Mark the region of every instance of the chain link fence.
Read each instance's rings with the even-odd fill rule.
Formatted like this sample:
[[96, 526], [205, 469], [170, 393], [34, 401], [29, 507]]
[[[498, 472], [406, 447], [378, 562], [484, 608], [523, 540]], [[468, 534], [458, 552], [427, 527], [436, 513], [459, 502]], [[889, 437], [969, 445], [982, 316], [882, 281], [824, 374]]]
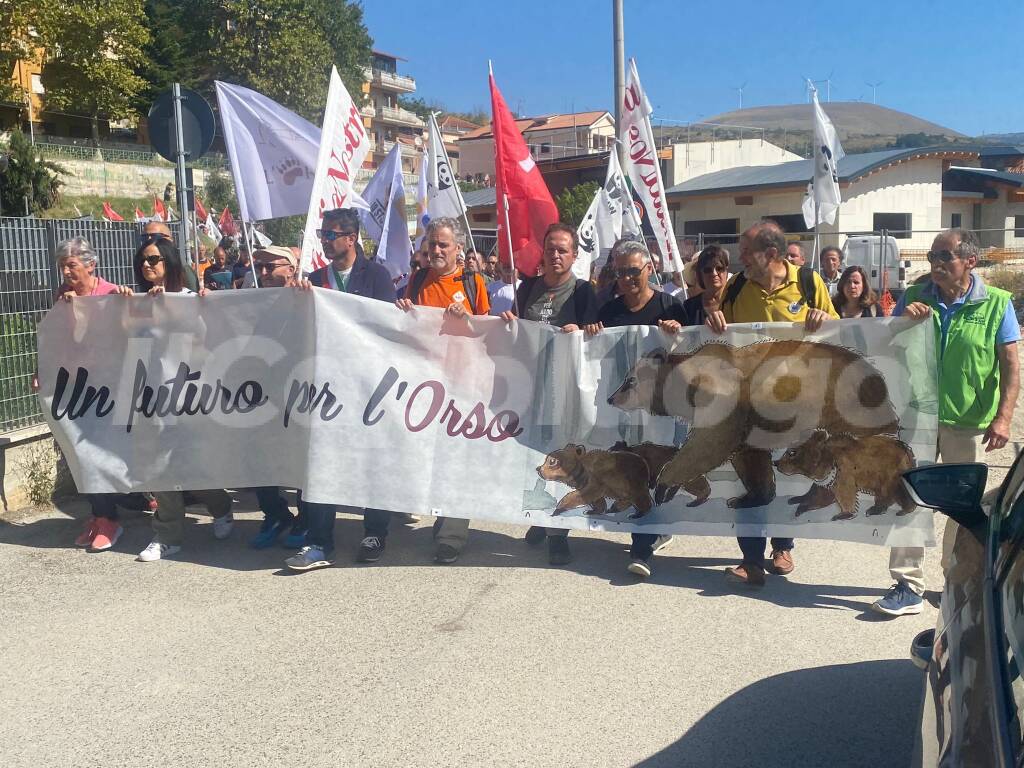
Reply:
[[[59, 241], [78, 236], [85, 238], [93, 246], [98, 258], [97, 273], [115, 284], [135, 285], [132, 262], [143, 224], [114, 222], [4, 217], [0, 219], [0, 434], [42, 423], [42, 412], [31, 383], [37, 370], [36, 326], [50, 307], [62, 281], [53, 256]], [[180, 240], [180, 224], [172, 221], [171, 228]]]

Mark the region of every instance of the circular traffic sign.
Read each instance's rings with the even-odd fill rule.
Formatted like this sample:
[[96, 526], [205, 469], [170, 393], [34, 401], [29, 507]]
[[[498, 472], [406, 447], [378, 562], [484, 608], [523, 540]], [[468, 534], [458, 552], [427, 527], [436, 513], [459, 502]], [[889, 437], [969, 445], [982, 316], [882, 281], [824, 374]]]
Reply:
[[[186, 160], [193, 161], [203, 156], [209, 149], [213, 141], [215, 130], [215, 117], [212, 109], [204, 97], [195, 91], [181, 87], [182, 132]], [[175, 129], [173, 90], [168, 90], [158, 95], [149, 112], [149, 123], [150, 143], [155, 151], [170, 162], [177, 162], [177, 143]]]

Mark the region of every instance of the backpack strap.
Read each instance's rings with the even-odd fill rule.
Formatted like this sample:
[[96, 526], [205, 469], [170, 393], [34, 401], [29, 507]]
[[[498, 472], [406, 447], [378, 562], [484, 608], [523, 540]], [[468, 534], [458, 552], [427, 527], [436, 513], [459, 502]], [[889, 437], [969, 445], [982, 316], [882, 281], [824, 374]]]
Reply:
[[467, 272], [464, 270], [461, 277], [465, 293], [473, 314], [477, 314], [477, 286], [476, 273], [472, 272]]
[[735, 303], [747, 280], [744, 272], [739, 272], [727, 287], [722, 301], [722, 305]]
[[814, 270], [806, 265], [798, 268], [798, 286], [801, 297], [806, 305], [810, 308], [814, 308], [823, 309], [815, 306], [816, 292], [816, 287], [814, 279]]
[[428, 270], [421, 268], [414, 273], [411, 280], [411, 284], [410, 297], [413, 303], [418, 305], [420, 302], [420, 294], [426, 281]]

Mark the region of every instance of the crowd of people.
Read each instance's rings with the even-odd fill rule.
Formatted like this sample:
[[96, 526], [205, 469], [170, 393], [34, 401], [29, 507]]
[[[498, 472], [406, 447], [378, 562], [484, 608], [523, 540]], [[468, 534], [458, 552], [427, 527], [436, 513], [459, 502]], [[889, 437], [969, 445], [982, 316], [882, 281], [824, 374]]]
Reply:
[[[685, 327], [703, 325], [720, 334], [732, 323], [791, 322], [813, 333], [829, 322], [885, 316], [867, 275], [858, 265], [842, 269], [842, 252], [830, 245], [819, 254], [820, 272], [808, 267], [802, 243], [789, 242], [779, 225], [766, 219], [748, 228], [739, 239], [739, 272], [730, 276], [730, 252], [711, 244], [693, 257], [683, 275], [656, 276], [660, 265], [642, 241], [618, 241], [593, 282], [577, 278], [573, 271], [579, 244], [575, 228], [561, 222], [551, 225], [544, 236], [542, 264], [537, 275], [517, 275], [496, 257], [468, 250], [466, 233], [457, 219], [432, 219], [406, 279], [396, 285], [386, 268], [362, 254], [359, 217], [354, 209], [327, 210], [318, 234], [330, 263], [307, 276], [300, 273], [297, 249], [268, 245], [228, 268], [225, 249], [217, 248], [201, 279], [182, 259], [165, 224], [148, 223], [133, 261], [136, 287], [148, 293], [197, 293], [245, 286], [247, 273], [253, 287], [340, 291], [390, 303], [407, 312], [417, 305], [439, 308], [457, 322], [478, 315], [497, 315], [509, 323], [530, 321], [589, 336], [620, 326], [648, 325], [671, 337]], [[935, 322], [939, 429], [936, 461], [974, 461], [982, 445], [989, 451], [1006, 446], [1019, 387], [1017, 348], [1020, 332], [1007, 292], [988, 286], [975, 271], [980, 249], [975, 234], [955, 228], [937, 235], [928, 254], [930, 273], [900, 296], [892, 314]], [[297, 514], [293, 514], [280, 487], [254, 488], [264, 519], [250, 546], [263, 549], [281, 542], [299, 551], [284, 562], [293, 570], [309, 570], [335, 563], [334, 524], [338, 506], [303, 502], [299, 488]], [[181, 551], [186, 504], [204, 504], [212, 514], [214, 536], [226, 539], [232, 528], [231, 496], [223, 489], [156, 493], [152, 541], [138, 557], [143, 561], [158, 560]], [[728, 580], [752, 587], [763, 586], [767, 574], [787, 575], [796, 568], [792, 538], [739, 537], [740, 563], [725, 570]], [[97, 256], [88, 242], [78, 237], [60, 244], [55, 255], [64, 281], [61, 297], [133, 293], [132, 287], [112, 285], [97, 274]], [[894, 584], [874, 608], [893, 617], [922, 611], [924, 548], [903, 548], [891, 549], [890, 571]], [[112, 548], [121, 534], [115, 495], [89, 495], [93, 513], [77, 543], [97, 552]], [[367, 509], [356, 560], [375, 563], [383, 555], [393, 511]], [[467, 543], [470, 521], [445, 517], [434, 523], [435, 562], [455, 563]], [[667, 536], [633, 534], [628, 571], [642, 578], [651, 575], [654, 554], [672, 538]], [[536, 527], [525, 532], [528, 545], [547, 544], [549, 561], [557, 566], [572, 561], [567, 529]], [[760, 507], [765, 500], [752, 497], [738, 500], [738, 507]], [[948, 523], [944, 551], [953, 545], [956, 524]], [[763, 451], [750, 460], [771, 462], [771, 452]], [[688, 283], [689, 296], [680, 301], [683, 283]]]

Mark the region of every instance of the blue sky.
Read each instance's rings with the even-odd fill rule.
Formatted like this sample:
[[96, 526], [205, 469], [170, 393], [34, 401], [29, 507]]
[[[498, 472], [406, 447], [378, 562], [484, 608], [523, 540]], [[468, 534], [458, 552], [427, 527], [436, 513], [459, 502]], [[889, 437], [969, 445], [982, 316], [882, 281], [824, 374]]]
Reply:
[[[818, 3], [810, 2], [625, 0], [625, 56], [634, 56], [657, 119], [694, 120], [738, 108], [737, 87], [745, 82], [744, 107], [804, 101], [803, 76], [821, 80], [833, 72], [832, 101], [872, 100], [867, 82], [884, 81], [877, 91], [878, 103], [971, 135], [1024, 131], [1024, 59], [1019, 37], [1024, 24], [1024, 3], [1019, 0], [977, 0], [970, 2], [902, 0]], [[611, 0], [520, 0], [510, 3], [472, 2], [427, 3], [408, 0], [364, 0], [365, 19], [376, 48], [407, 58], [399, 70], [416, 78], [419, 96], [440, 101], [452, 109], [488, 108], [487, 60], [492, 58], [497, 82], [511, 108], [530, 114], [612, 108]]]

